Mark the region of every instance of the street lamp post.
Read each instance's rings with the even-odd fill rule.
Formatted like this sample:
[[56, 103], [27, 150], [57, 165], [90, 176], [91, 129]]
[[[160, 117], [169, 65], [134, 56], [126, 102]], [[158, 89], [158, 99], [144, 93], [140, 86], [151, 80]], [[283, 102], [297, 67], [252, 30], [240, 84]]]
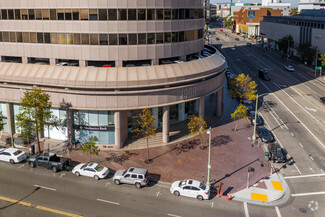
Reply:
[[255, 144], [256, 136], [256, 124], [257, 120], [256, 122], [257, 116], [258, 100], [259, 97], [266, 95], [270, 94], [269, 93], [265, 93], [261, 95], [258, 95], [257, 93], [256, 98], [255, 112], [254, 125], [254, 129], [252, 138], [253, 142], [253, 146]]
[[316, 74], [317, 69], [316, 71], [317, 64], [317, 61], [318, 57], [317, 59], [318, 55], [318, 50], [316, 46], [316, 57], [315, 62], [316, 60], [315, 65], [315, 79], [317, 75]]
[[211, 127], [210, 127], [207, 132], [207, 133], [209, 136], [209, 142], [208, 157], [208, 171], [207, 180], [206, 184], [209, 186], [211, 185], [210, 182], [210, 173], [211, 165], [210, 161], [211, 149], [211, 136], [212, 132], [211, 131]]

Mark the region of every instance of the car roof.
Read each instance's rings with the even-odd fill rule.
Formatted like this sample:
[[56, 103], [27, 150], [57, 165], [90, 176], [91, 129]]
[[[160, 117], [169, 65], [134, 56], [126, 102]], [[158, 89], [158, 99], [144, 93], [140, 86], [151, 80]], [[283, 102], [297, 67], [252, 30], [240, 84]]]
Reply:
[[200, 186], [200, 182], [195, 180], [186, 180], [186, 185], [188, 185], [198, 187]]
[[262, 126], [258, 126], [259, 129], [262, 130], [268, 131], [268, 129]]
[[20, 149], [14, 148], [8, 148], [4, 150], [2, 150], [8, 152], [9, 153], [13, 153], [19, 150]]
[[147, 173], [147, 169], [140, 168], [130, 167], [128, 170], [128, 172], [132, 173], [141, 174], [146, 174]]
[[99, 165], [97, 164], [99, 163], [95, 163], [91, 162], [87, 164], [87, 167], [94, 168]]

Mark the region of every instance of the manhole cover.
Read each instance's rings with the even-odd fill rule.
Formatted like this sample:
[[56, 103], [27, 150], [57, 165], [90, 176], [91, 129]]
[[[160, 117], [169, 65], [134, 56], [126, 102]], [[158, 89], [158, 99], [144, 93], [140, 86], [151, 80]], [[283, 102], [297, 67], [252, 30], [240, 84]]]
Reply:
[[299, 208], [299, 211], [303, 213], [306, 213], [308, 211], [304, 208]]

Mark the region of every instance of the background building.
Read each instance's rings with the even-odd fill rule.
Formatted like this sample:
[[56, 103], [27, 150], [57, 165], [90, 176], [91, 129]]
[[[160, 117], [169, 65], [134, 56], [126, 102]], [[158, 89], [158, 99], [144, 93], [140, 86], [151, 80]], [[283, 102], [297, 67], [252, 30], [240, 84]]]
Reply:
[[[58, 128], [47, 127], [44, 136], [49, 138], [63, 140], [76, 138], [83, 142], [93, 135], [98, 137], [100, 144], [108, 144], [113, 148], [121, 148], [128, 137], [128, 132], [137, 126], [136, 118], [142, 108], [150, 108], [156, 119], [156, 125], [162, 132], [162, 142], [169, 143], [169, 126], [185, 120], [189, 114], [196, 114], [206, 118], [214, 115], [221, 116], [224, 76], [226, 62], [223, 56], [214, 49], [210, 47], [211, 56], [202, 59], [187, 61], [194, 54], [200, 54], [205, 45], [203, 41], [205, 0], [161, 0], [157, 1], [149, 0], [86, 0], [72, 1], [58, 0], [54, 1], [42, 0], [34, 1], [0, 0], [0, 54], [1, 58], [0, 69], [0, 107], [5, 117], [5, 131], [12, 134], [18, 131], [15, 125], [15, 117], [19, 112], [19, 102], [25, 90], [31, 89], [33, 85], [39, 86], [51, 95], [54, 114], [62, 120], [62, 125]], [[65, 67], [59, 65], [70, 65]]]
[[299, 12], [304, 9], [325, 9], [325, 1], [323, 0], [300, 0], [298, 4], [298, 10]]

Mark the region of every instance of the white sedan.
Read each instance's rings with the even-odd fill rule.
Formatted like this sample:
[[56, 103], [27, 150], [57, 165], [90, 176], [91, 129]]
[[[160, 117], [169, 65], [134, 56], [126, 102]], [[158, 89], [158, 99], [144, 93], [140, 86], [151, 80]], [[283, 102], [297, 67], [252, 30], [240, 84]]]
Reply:
[[195, 180], [185, 180], [181, 181], [176, 181], [173, 183], [172, 184], [170, 188], [170, 192], [176, 196], [184, 196], [196, 198], [199, 200], [204, 200], [202, 199], [208, 200], [210, 195], [210, 187], [206, 185], [205, 184]]
[[3, 161], [10, 162], [11, 164], [18, 163], [24, 160], [27, 156], [25, 152], [20, 150], [16, 148], [6, 148], [8, 149], [3, 148], [1, 149], [0, 150], [0, 160]]
[[85, 176], [92, 177], [96, 180], [102, 179], [106, 177], [109, 173], [109, 169], [96, 163], [91, 162], [87, 164], [83, 163], [79, 164], [73, 168], [72, 173], [76, 175], [77, 176], [81, 176], [79, 175]]
[[285, 68], [286, 70], [291, 72], [295, 71], [294, 67], [289, 65], [285, 66]]

